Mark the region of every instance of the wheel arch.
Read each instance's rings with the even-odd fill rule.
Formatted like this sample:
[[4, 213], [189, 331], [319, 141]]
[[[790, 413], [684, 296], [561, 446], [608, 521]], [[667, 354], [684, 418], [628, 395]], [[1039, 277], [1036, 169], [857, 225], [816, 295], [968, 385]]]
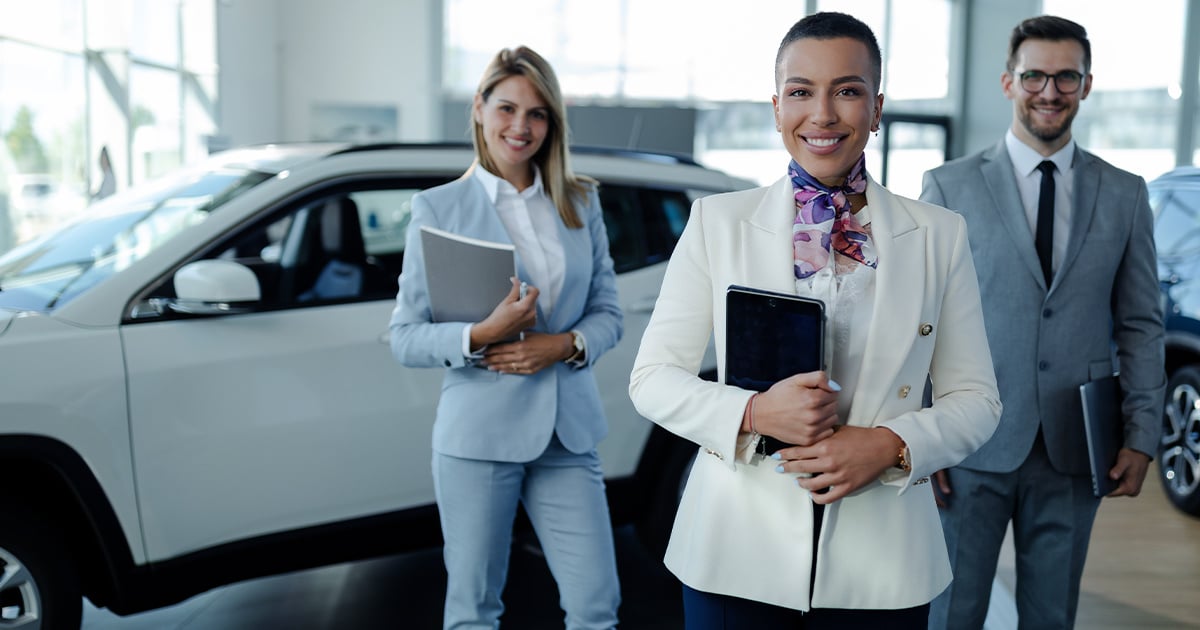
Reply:
[[1168, 378], [1178, 369], [1187, 365], [1200, 364], [1200, 337], [1191, 334], [1168, 331], [1165, 337], [1165, 371]]
[[49, 437], [33, 435], [0, 435], [0, 478], [19, 479], [20, 483], [4, 485], [0, 490], [0, 501], [14, 501], [46, 516], [61, 525], [64, 535], [79, 568], [79, 576], [84, 594], [98, 606], [113, 607], [125, 597], [127, 580], [133, 569], [132, 553], [113, 509], [95, 476], [79, 454], [63, 442]]

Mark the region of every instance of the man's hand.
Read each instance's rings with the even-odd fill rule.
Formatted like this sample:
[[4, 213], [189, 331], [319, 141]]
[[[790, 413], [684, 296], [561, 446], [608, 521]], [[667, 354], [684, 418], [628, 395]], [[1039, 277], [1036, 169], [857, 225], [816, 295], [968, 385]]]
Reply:
[[1150, 456], [1135, 450], [1123, 447], [1118, 453], [1116, 463], [1109, 473], [1110, 480], [1119, 481], [1118, 487], [1108, 494], [1107, 497], [1126, 496], [1134, 497], [1139, 495], [1149, 466]]

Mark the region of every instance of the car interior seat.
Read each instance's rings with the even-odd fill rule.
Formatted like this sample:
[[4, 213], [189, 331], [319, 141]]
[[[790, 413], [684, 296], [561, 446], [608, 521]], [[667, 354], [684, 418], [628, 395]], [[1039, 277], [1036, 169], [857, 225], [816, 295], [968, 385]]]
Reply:
[[319, 213], [319, 228], [316, 246], [320, 269], [310, 287], [297, 297], [301, 301], [340, 299], [355, 297], [365, 294], [378, 282], [378, 270], [366, 253], [357, 204], [347, 196], [339, 196], [326, 201]]

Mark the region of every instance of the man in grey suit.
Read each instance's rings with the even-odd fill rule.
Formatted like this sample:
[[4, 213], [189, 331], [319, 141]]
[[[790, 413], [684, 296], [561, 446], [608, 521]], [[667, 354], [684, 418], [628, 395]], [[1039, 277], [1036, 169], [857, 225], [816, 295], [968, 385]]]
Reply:
[[1016, 547], [1017, 605], [1021, 628], [1072, 628], [1090, 533], [1100, 499], [1093, 496], [1078, 385], [1120, 370], [1125, 442], [1109, 474], [1120, 486], [1108, 496], [1137, 496], [1159, 437], [1165, 381], [1162, 317], [1157, 280], [1152, 217], [1144, 181], [1076, 147], [1070, 125], [1092, 85], [1090, 45], [1084, 27], [1063, 18], [1042, 16], [1022, 21], [1012, 33], [1002, 87], [1013, 108], [1013, 122], [1003, 141], [985, 150], [926, 172], [921, 199], [959, 211], [966, 219], [982, 295], [986, 329], [1004, 410], [993, 438], [958, 467], [937, 473], [942, 521], [954, 573], [952, 585], [932, 603], [929, 628], [961, 630], [983, 627], [1000, 548], [1011, 520]]

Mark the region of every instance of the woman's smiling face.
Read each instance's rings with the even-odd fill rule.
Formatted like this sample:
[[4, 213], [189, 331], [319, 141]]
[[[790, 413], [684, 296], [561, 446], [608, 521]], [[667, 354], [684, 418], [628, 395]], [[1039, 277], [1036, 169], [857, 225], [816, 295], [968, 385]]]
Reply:
[[529, 161], [540, 149], [548, 134], [550, 122], [549, 108], [531, 82], [525, 76], [513, 75], [497, 83], [485, 101], [480, 94], [476, 95], [473, 108], [474, 121], [481, 126], [488, 154], [501, 172], [496, 174], [515, 184], [514, 178], [523, 180], [531, 175]]
[[852, 38], [839, 37], [831, 39], [803, 38], [791, 43], [784, 51], [777, 68], [777, 94], [772, 97], [776, 123], [789, 154], [808, 173], [828, 186], [840, 185], [863, 152], [871, 132], [878, 129], [884, 97], [873, 86], [871, 58], [866, 45]]

